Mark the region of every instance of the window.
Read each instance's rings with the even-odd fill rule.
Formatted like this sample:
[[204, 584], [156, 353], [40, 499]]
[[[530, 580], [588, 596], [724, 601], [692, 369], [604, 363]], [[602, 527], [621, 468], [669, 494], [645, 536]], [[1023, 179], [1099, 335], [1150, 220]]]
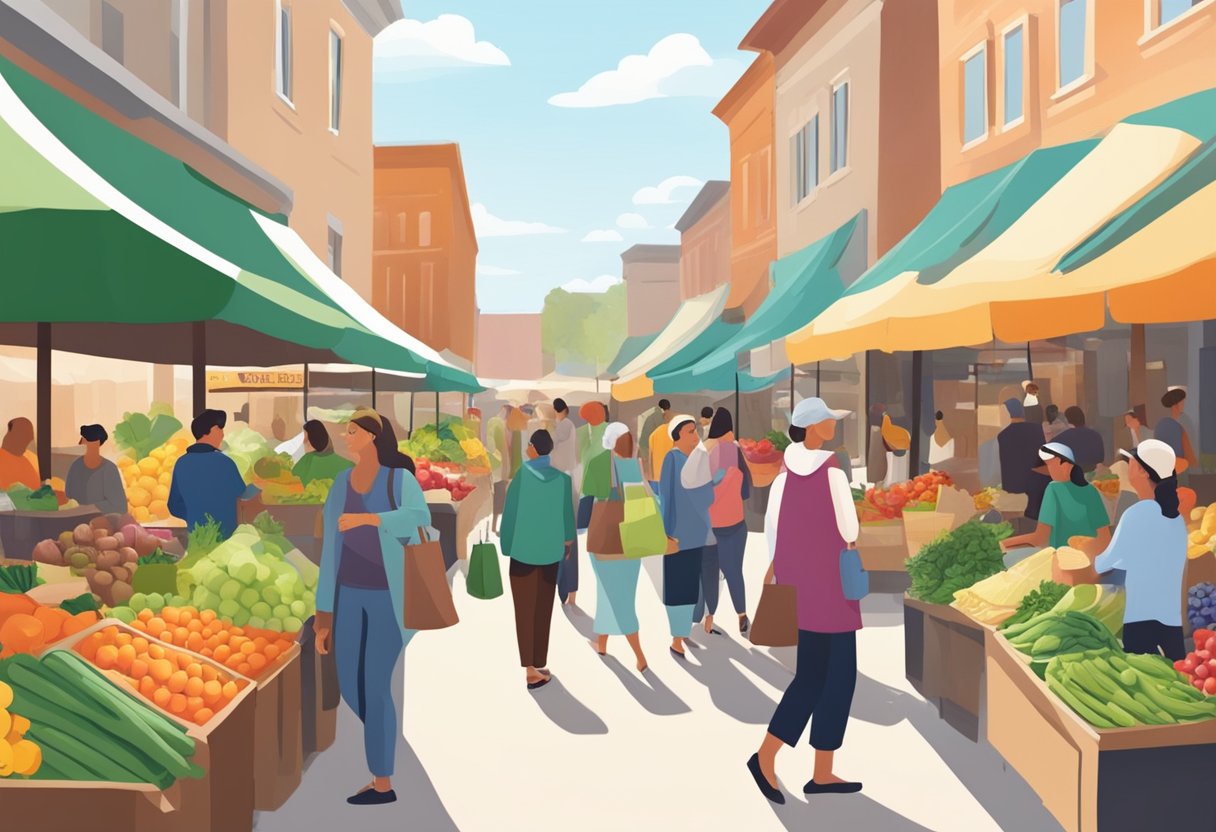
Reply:
[[1203, 4], [1207, 0], [1151, 0], [1156, 6], [1157, 17], [1154, 28], [1167, 24], [1193, 8]]
[[848, 82], [843, 82], [832, 89], [832, 127], [830, 151], [830, 170], [833, 174], [847, 166], [849, 87]]
[[800, 203], [811, 195], [818, 184], [818, 146], [819, 116], [815, 114], [791, 139], [791, 148], [792, 168], [794, 175], [794, 204]]
[[341, 276], [342, 260], [342, 245], [343, 237], [340, 229], [336, 228], [331, 224], [328, 230], [327, 249], [329, 269], [336, 275]]
[[965, 145], [983, 138], [987, 135], [988, 116], [987, 109], [986, 66], [986, 44], [981, 44], [969, 55], [963, 58], [963, 141]]
[[1024, 26], [1020, 24], [1003, 35], [1003, 89], [1004, 125], [1009, 126], [1021, 121], [1024, 114]]
[[420, 294], [419, 311], [420, 315], [419, 322], [425, 340], [430, 340], [432, 333], [434, 314], [434, 263], [425, 262], [420, 265]]
[[276, 5], [277, 9], [276, 64], [276, 88], [279, 95], [291, 104], [293, 93], [293, 83], [292, 26], [291, 9], [282, 5], [281, 0]]
[[170, 8], [170, 29], [171, 33], [170, 50], [171, 98], [183, 112], [187, 109], [188, 70], [188, 34], [189, 0], [172, 0]]
[[102, 48], [105, 53], [121, 64], [124, 60], [124, 18], [123, 13], [107, 2], [101, 2], [101, 22]]
[[341, 97], [343, 50], [343, 42], [341, 36], [335, 31], [330, 29], [330, 130], [337, 134], [339, 129], [341, 109]]
[[747, 228], [751, 227], [750, 196], [751, 181], [750, 170], [750, 160], [744, 160], [742, 164], [740, 182], [741, 180], [741, 219], [742, 227]]
[[397, 214], [398, 225], [397, 234], [397, 241], [404, 248], [407, 242], [407, 228], [408, 216], [406, 212], [402, 211]]
[[419, 225], [418, 234], [420, 247], [429, 247], [431, 244], [431, 212], [424, 211], [419, 213]]
[[1087, 58], [1088, 32], [1087, 7], [1090, 0], [1059, 0], [1058, 21], [1058, 88], [1062, 89], [1084, 77], [1087, 70]]
[[768, 148], [764, 148], [759, 155], [759, 161], [757, 165], [758, 175], [754, 177], [757, 188], [757, 195], [755, 199], [756, 207], [756, 226], [767, 223], [769, 219], [770, 183], [770, 161], [771, 155]]

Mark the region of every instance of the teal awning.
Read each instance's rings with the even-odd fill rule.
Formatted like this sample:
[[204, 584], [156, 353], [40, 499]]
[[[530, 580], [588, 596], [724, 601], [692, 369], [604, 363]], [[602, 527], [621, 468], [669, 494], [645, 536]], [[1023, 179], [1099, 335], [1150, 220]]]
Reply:
[[604, 377], [611, 378], [616, 376], [622, 368], [632, 361], [655, 340], [659, 333], [657, 332], [652, 334], [626, 337], [613, 360], [609, 364], [604, 373]]

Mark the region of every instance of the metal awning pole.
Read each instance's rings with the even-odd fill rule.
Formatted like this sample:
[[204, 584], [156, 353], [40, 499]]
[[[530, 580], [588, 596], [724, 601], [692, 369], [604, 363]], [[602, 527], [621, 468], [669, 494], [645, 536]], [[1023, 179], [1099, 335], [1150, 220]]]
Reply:
[[36, 325], [36, 428], [37, 440], [36, 444], [40, 479], [44, 481], [52, 476], [51, 428], [52, 420], [52, 328], [50, 323], [42, 322]]
[[923, 351], [917, 350], [912, 353], [912, 405], [911, 422], [912, 426], [911, 435], [909, 469], [910, 477], [919, 476], [920, 459], [923, 374]]
[[816, 361], [816, 397], [822, 398], [821, 369], [821, 361]]
[[790, 397], [790, 403], [789, 407], [791, 414], [794, 406], [795, 384], [795, 366], [792, 362], [790, 365], [789, 387]]
[[192, 326], [192, 404], [195, 416], [201, 413], [206, 407], [206, 326], [204, 321], [195, 321]]
[[1032, 358], [1031, 342], [1029, 340], [1026, 344], [1027, 379], [1029, 381], [1033, 381], [1034, 377], [1033, 363]]
[[302, 392], [302, 398], [304, 417], [306, 422], [308, 419], [309, 380], [310, 374], [309, 364], [305, 363], [303, 367]]
[[440, 392], [436, 390], [435, 395], [435, 402], [436, 422], [435, 420], [436, 429], [438, 430], [440, 422]]
[[374, 411], [377, 407], [377, 375], [376, 370], [373, 366], [371, 369], [371, 404]]
[[409, 392], [410, 399], [409, 422], [409, 433], [411, 437], [414, 430], [415, 404], [415, 392], [411, 391]]
[[739, 374], [736, 369], [735, 378], [734, 405], [734, 424], [736, 431], [736, 435], [740, 435], [741, 428], [739, 419], [740, 401], [740, 389]]

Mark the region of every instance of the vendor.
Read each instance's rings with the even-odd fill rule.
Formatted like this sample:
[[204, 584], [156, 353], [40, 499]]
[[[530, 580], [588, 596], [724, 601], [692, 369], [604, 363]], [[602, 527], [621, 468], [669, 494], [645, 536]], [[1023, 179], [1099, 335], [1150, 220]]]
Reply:
[[1122, 517], [1108, 546], [1095, 562], [1095, 569], [1100, 573], [1123, 569], [1126, 574], [1126, 601], [1123, 636], [1124, 648], [1128, 653], [1163, 654], [1173, 661], [1182, 661], [1186, 656], [1179, 599], [1182, 594], [1187, 544], [1187, 529], [1180, 509], [1176, 470], [1177, 457], [1172, 448], [1163, 441], [1151, 439], [1142, 442], [1132, 451], [1122, 450], [1119, 454], [1127, 460], [1128, 478], [1139, 499]]
[[882, 487], [887, 488], [909, 480], [909, 454], [911, 435], [909, 431], [895, 424], [888, 413], [884, 413], [882, 419], [881, 438], [885, 452], [886, 476]]
[[1105, 547], [1110, 539], [1110, 522], [1100, 494], [1085, 478], [1083, 470], [1077, 464], [1073, 450], [1063, 443], [1053, 442], [1042, 445], [1038, 456], [1045, 464], [1046, 473], [1051, 480], [1045, 491], [1035, 530], [1031, 533], [1010, 537], [1001, 543], [1006, 550], [1026, 546], [1059, 548], [1067, 545], [1072, 536], [1097, 537], [1100, 545]]
[[7, 431], [0, 446], [0, 490], [6, 489], [15, 484], [22, 484], [33, 490], [37, 490], [40, 486], [37, 467], [30, 459], [27, 451], [34, 438], [33, 426], [29, 419], [18, 417], [8, 422]]
[[101, 446], [108, 440], [108, 434], [100, 424], [81, 426], [79, 444], [85, 447], [84, 455], [73, 462], [69, 468], [65, 483], [65, 496], [83, 505], [93, 505], [103, 513], [127, 514], [128, 504], [121, 474], [113, 462], [102, 457]]
[[324, 424], [317, 420], [309, 420], [304, 425], [303, 429], [308, 450], [294, 466], [291, 472], [306, 486], [314, 480], [326, 479], [333, 480], [338, 473], [353, 467], [353, 463], [335, 452]]

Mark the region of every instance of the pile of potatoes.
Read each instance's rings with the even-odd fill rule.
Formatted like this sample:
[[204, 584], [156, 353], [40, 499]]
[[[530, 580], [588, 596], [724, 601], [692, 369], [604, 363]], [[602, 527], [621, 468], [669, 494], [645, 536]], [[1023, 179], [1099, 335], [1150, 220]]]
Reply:
[[167, 553], [181, 555], [180, 545], [151, 534], [125, 515], [108, 515], [95, 518], [87, 524], [78, 525], [74, 530], [63, 532], [58, 539], [43, 540], [34, 548], [33, 557], [35, 561], [54, 565], [71, 567], [74, 574], [86, 578], [90, 590], [101, 602], [111, 607], [126, 604], [133, 594], [132, 579], [139, 558], [154, 553], [158, 548]]

